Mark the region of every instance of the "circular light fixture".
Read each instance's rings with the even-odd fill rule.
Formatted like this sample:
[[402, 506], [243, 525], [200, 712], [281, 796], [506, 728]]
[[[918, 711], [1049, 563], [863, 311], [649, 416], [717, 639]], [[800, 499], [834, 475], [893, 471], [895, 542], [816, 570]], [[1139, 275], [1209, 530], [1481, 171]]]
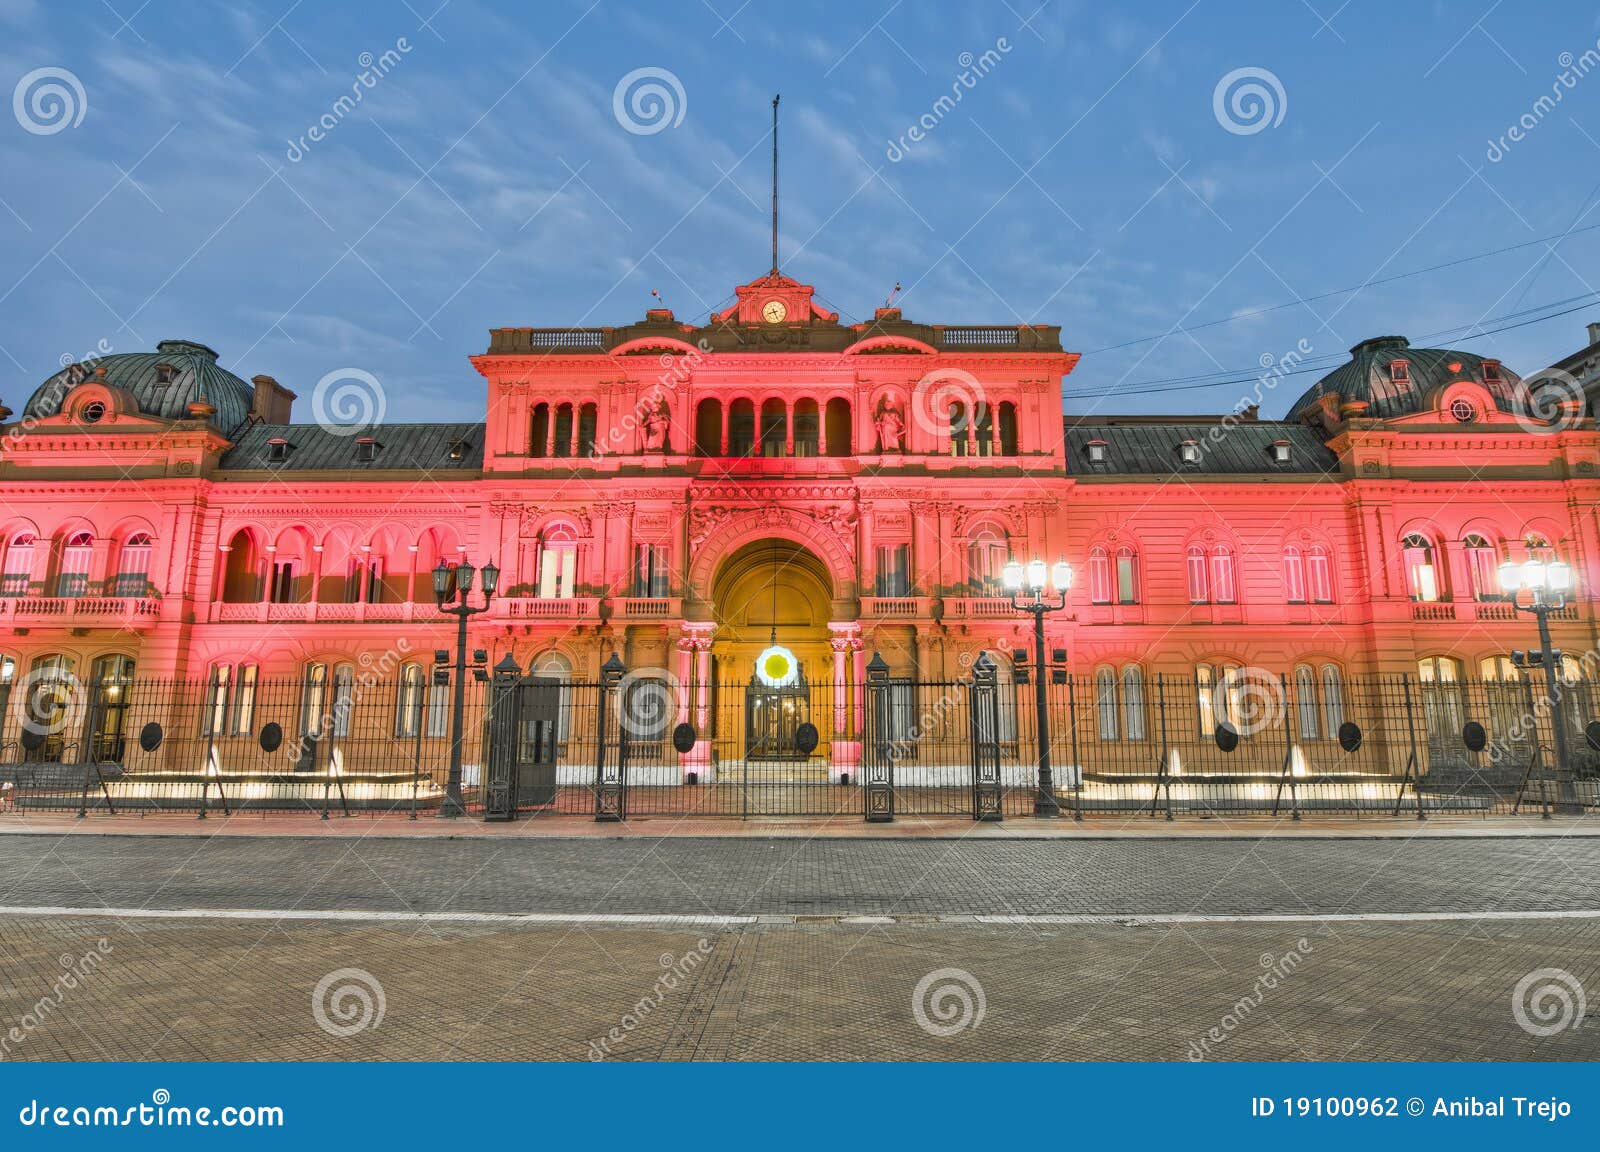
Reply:
[[770, 645], [759, 654], [756, 661], [756, 676], [766, 687], [776, 688], [786, 687], [797, 680], [799, 672], [798, 662], [791, 650], [781, 645]]

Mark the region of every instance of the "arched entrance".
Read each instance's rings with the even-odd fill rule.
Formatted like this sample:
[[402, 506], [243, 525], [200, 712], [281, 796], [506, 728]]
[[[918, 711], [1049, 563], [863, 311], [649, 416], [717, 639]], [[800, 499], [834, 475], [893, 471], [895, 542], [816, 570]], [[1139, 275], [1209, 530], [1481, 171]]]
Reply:
[[[712, 583], [711, 607], [716, 626], [713, 645], [716, 724], [720, 757], [801, 764], [815, 756], [820, 764], [827, 764], [833, 694], [829, 620], [833, 589], [827, 568], [815, 554], [799, 544], [784, 539], [766, 538], [748, 542], [723, 560]], [[810, 723], [818, 729], [820, 742], [810, 756], [800, 748], [801, 726]]]

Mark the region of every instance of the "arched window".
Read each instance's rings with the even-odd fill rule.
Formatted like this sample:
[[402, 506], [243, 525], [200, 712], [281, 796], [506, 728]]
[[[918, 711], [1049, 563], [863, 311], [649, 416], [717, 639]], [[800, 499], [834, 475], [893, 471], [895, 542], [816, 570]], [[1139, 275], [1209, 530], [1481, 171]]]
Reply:
[[1339, 730], [1345, 721], [1344, 713], [1342, 676], [1339, 668], [1332, 664], [1324, 664], [1319, 672], [1321, 677], [1324, 730], [1327, 739], [1338, 739]]
[[260, 563], [260, 544], [254, 532], [248, 529], [241, 529], [234, 533], [226, 545], [220, 598], [226, 603], [254, 603], [260, 601], [262, 594]]
[[1127, 605], [1138, 604], [1139, 598], [1137, 555], [1130, 546], [1122, 546], [1118, 551], [1116, 557], [1117, 600], [1119, 604]]
[[1211, 593], [1218, 604], [1233, 604], [1237, 600], [1235, 577], [1234, 557], [1230, 547], [1224, 544], [1215, 546], [1211, 555]]
[[550, 651], [539, 657], [535, 662], [532, 673], [536, 677], [553, 679], [562, 683], [557, 724], [557, 740], [563, 742], [567, 741], [570, 725], [570, 714], [572, 706], [572, 690], [565, 686], [572, 676], [571, 663], [557, 651]]
[[112, 594], [117, 597], [137, 598], [146, 596], [150, 590], [148, 574], [152, 553], [152, 541], [148, 533], [139, 532], [129, 536], [123, 544], [119, 557], [118, 568]]
[[577, 549], [576, 533], [569, 525], [559, 524], [546, 529], [540, 543], [538, 596], [547, 599], [568, 599], [574, 596]]
[[31, 533], [23, 532], [15, 535], [7, 542], [3, 570], [0, 574], [0, 595], [11, 597], [25, 596], [30, 591], [36, 547], [36, 537]]
[[89, 593], [89, 574], [93, 551], [93, 535], [85, 530], [70, 535], [65, 539], [61, 552], [56, 591], [57, 597], [83, 597]]
[[1123, 667], [1121, 676], [1122, 698], [1122, 720], [1124, 737], [1129, 740], [1144, 740], [1145, 734], [1144, 683], [1142, 670], [1137, 664]]
[[1306, 603], [1307, 597], [1305, 560], [1299, 547], [1291, 544], [1285, 547], [1283, 555], [1283, 574], [1286, 602], [1293, 604]]
[[799, 457], [815, 457], [819, 455], [821, 444], [821, 431], [818, 403], [813, 399], [806, 398], [796, 401], [793, 418], [794, 456]]
[[422, 666], [417, 664], [406, 664], [402, 666], [400, 679], [398, 683], [394, 725], [394, 736], [401, 738], [414, 738], [421, 734], [424, 703], [426, 674]]
[[73, 727], [82, 691], [75, 675], [75, 659], [67, 654], [51, 653], [34, 658], [26, 682], [27, 695], [23, 703], [23, 720], [44, 736], [44, 743], [33, 751], [24, 750], [23, 758], [30, 761], [59, 762], [65, 752], [69, 729]]
[[1328, 548], [1320, 544], [1311, 546], [1306, 552], [1306, 564], [1308, 589], [1312, 602], [1319, 604], [1330, 604], [1334, 601], [1331, 559], [1331, 555]]
[[1112, 597], [1111, 572], [1108, 556], [1104, 548], [1096, 546], [1090, 549], [1088, 567], [1090, 601], [1094, 604], [1110, 604]]
[[1440, 599], [1443, 586], [1436, 566], [1434, 546], [1426, 537], [1413, 533], [1402, 540], [1403, 556], [1411, 599], [1420, 602], [1434, 602]]
[[1305, 740], [1316, 740], [1319, 733], [1319, 715], [1316, 674], [1310, 665], [1302, 664], [1294, 668], [1295, 711], [1299, 738]]
[[1490, 601], [1502, 599], [1498, 576], [1498, 558], [1495, 550], [1484, 536], [1477, 534], [1469, 534], [1464, 538], [1463, 544], [1472, 594], [1477, 601]]
[[1481, 679], [1487, 682], [1519, 682], [1523, 676], [1521, 670], [1512, 663], [1508, 655], [1493, 655], [1480, 660], [1479, 674]]
[[334, 669], [334, 690], [332, 716], [333, 724], [333, 735], [337, 737], [346, 737], [350, 734], [351, 714], [354, 707], [354, 687], [355, 679], [353, 665], [341, 664]]
[[728, 456], [743, 457], [751, 454], [755, 445], [755, 410], [753, 400], [741, 398], [733, 401], [729, 410], [728, 425]]
[[965, 457], [970, 452], [969, 421], [966, 405], [958, 400], [948, 404], [947, 415], [950, 437], [950, 452], [952, 456]]
[[534, 406], [530, 423], [530, 457], [543, 458], [549, 454], [551, 429], [550, 414], [550, 405], [546, 402], [540, 402]]
[[1017, 456], [1019, 451], [1017, 414], [1015, 404], [1009, 401], [1002, 401], [999, 406], [1000, 451], [1003, 456]]
[[760, 452], [763, 457], [774, 458], [784, 456], [786, 451], [787, 423], [787, 413], [782, 399], [772, 398], [765, 401], [761, 407], [760, 426]]
[[1541, 560], [1547, 563], [1554, 559], [1554, 551], [1549, 542], [1548, 538], [1538, 533], [1530, 533], [1523, 539], [1528, 558]]
[[1214, 736], [1217, 724], [1223, 721], [1233, 721], [1239, 714], [1239, 681], [1240, 666], [1234, 663], [1198, 664], [1195, 674], [1200, 735], [1207, 737]]
[[596, 403], [590, 402], [582, 405], [579, 413], [578, 428], [577, 456], [590, 459], [595, 455], [598, 420]]
[[1464, 704], [1461, 694], [1462, 667], [1459, 660], [1445, 655], [1421, 658], [1418, 663], [1418, 676], [1426, 729], [1430, 743], [1452, 749], [1459, 748], [1460, 735], [1464, 721]]
[[1207, 559], [1204, 549], [1198, 545], [1189, 545], [1186, 554], [1186, 571], [1189, 602], [1193, 604], [1203, 604], [1209, 601]]
[[998, 596], [1002, 594], [1002, 572], [1007, 558], [1007, 543], [1005, 537], [996, 529], [987, 525], [976, 529], [968, 545], [968, 578], [973, 594], [980, 596]]
[[574, 406], [570, 403], [563, 403], [556, 407], [553, 449], [552, 455], [556, 457], [570, 457], [573, 453]]
[[1101, 740], [1116, 740], [1118, 736], [1118, 713], [1116, 672], [1108, 666], [1096, 670], [1095, 681], [1097, 722], [1098, 735]]
[[722, 406], [720, 400], [708, 398], [700, 401], [696, 407], [695, 428], [695, 455], [715, 458], [722, 455]]
[[994, 454], [994, 432], [992, 408], [985, 402], [977, 401], [974, 405], [974, 432], [975, 454], [979, 456], [990, 456]]
[[301, 731], [304, 736], [313, 739], [320, 738], [324, 730], [325, 722], [327, 678], [327, 664], [307, 664], [305, 669], [302, 690]]
[[852, 453], [852, 420], [850, 404], [848, 400], [836, 397], [828, 401], [825, 411], [826, 454], [831, 457], [849, 457]]
[[16, 663], [13, 657], [0, 653], [0, 720], [9, 715], [9, 706], [12, 689], [15, 682]]

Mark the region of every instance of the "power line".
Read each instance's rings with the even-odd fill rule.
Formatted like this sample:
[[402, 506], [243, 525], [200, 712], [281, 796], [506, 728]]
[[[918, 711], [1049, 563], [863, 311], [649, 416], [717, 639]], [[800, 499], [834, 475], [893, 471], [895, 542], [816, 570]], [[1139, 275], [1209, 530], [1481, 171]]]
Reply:
[[[1516, 321], [1474, 332], [1468, 330], [1479, 325], [1461, 325], [1427, 334], [1419, 339], [1429, 341], [1457, 332], [1465, 333], [1452, 339], [1463, 341], [1478, 339], [1568, 315], [1583, 310], [1600, 292], [1593, 292], [1494, 318], [1489, 323]], [[1129, 387], [1116, 389], [1117, 397], [1169, 392], [1196, 391], [1232, 385], [1251, 385], [1259, 382], [1264, 375], [1259, 369], [1235, 369], [1198, 376], [1158, 379], [1139, 382]], [[1268, 370], [1267, 375], [1274, 379], [1323, 372], [1343, 362], [1341, 355], [1301, 361], [1298, 367], [1284, 371]], [[1106, 394], [1104, 389], [1071, 392], [1063, 389], [1063, 399], [1097, 398]], [[1529, 314], [1576, 301], [1585, 302], [1543, 315]]]
[[1461, 257], [1442, 263], [1373, 280], [1351, 287], [1336, 289], [1208, 321], [1085, 351], [1080, 356], [1086, 357], [1162, 339], [1168, 336], [1189, 333], [1339, 296], [1454, 267], [1600, 229], [1600, 222], [1583, 227], [1481, 253]]

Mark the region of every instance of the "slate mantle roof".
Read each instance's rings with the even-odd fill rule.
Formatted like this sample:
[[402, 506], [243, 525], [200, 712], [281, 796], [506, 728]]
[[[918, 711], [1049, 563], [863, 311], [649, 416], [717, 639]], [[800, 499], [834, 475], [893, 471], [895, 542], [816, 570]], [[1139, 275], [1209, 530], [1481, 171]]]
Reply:
[[[1485, 361], [1500, 362], [1468, 351], [1412, 347], [1404, 336], [1383, 336], [1365, 340], [1351, 349], [1351, 359], [1320, 379], [1289, 408], [1292, 417], [1315, 405], [1321, 396], [1336, 393], [1346, 401], [1367, 401], [1371, 406], [1365, 416], [1384, 419], [1420, 412], [1428, 394], [1436, 387], [1459, 380], [1472, 380], [1488, 390], [1498, 410], [1519, 416], [1531, 412], [1530, 392], [1518, 374], [1499, 364], [1499, 379], [1493, 379], [1485, 372]], [[1395, 381], [1392, 366], [1397, 360], [1407, 363], [1409, 380]]]
[[[135, 399], [141, 412], [170, 420], [188, 419], [187, 406], [203, 396], [217, 411], [213, 423], [226, 433], [244, 421], [250, 410], [254, 386], [219, 365], [217, 352], [205, 345], [190, 340], [162, 340], [154, 352], [113, 353], [69, 365], [47, 379], [33, 393], [23, 409], [24, 418], [40, 418], [58, 414], [69, 390], [80, 381], [92, 378], [96, 369], [105, 369], [105, 383], [128, 390]], [[170, 380], [162, 382], [161, 366], [170, 366]]]
[[[1337, 458], [1313, 429], [1299, 422], [1250, 420], [1240, 417], [1228, 427], [1220, 415], [1183, 418], [1126, 416], [1069, 417], [1065, 419], [1068, 473], [1079, 477], [1116, 476], [1232, 475], [1237, 476], [1311, 475], [1336, 474], [1338, 467]], [[1199, 464], [1188, 464], [1181, 459], [1180, 446], [1186, 440], [1196, 441], [1201, 448]], [[1280, 464], [1273, 457], [1272, 445], [1281, 439], [1289, 444], [1289, 461]], [[1089, 444], [1096, 440], [1105, 442], [1105, 463], [1091, 463]]]
[[[218, 468], [223, 471], [258, 470], [287, 471], [459, 471], [470, 472], [482, 469], [484, 426], [481, 422], [441, 424], [385, 424], [368, 427], [356, 435], [342, 435], [317, 424], [254, 424], [239, 433], [234, 446], [223, 455]], [[370, 437], [377, 443], [372, 462], [357, 460], [359, 438]], [[281, 439], [287, 442], [285, 457], [280, 463], [270, 459], [272, 440]], [[459, 460], [450, 458], [450, 444], [460, 441], [464, 446]]]

